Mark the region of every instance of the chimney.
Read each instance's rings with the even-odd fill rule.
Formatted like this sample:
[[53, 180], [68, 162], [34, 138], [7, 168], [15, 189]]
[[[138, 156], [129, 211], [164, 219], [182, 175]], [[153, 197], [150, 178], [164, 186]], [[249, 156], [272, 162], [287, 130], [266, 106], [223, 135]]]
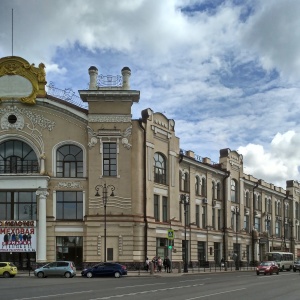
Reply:
[[130, 88], [130, 80], [129, 80], [131, 75], [131, 71], [130, 68], [126, 67], [124, 67], [121, 71], [121, 72], [123, 79], [123, 84], [122, 86], [124, 90], [129, 90]]
[[88, 71], [89, 71], [90, 78], [89, 89], [90, 90], [97, 90], [97, 82], [98, 70], [95, 66], [91, 66]]

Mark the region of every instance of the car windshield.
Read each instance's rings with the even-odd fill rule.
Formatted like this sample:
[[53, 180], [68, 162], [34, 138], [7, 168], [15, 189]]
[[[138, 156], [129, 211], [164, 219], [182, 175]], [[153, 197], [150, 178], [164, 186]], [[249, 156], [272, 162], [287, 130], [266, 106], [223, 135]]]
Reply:
[[263, 262], [259, 265], [264, 266], [270, 266], [273, 264], [270, 262]]

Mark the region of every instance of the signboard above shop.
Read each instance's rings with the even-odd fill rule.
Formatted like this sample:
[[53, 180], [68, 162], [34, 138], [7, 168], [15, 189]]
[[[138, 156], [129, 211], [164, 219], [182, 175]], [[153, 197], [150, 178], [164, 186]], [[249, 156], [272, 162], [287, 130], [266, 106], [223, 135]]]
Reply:
[[9, 220], [5, 221], [0, 221], [0, 252], [36, 252], [36, 222], [29, 220]]

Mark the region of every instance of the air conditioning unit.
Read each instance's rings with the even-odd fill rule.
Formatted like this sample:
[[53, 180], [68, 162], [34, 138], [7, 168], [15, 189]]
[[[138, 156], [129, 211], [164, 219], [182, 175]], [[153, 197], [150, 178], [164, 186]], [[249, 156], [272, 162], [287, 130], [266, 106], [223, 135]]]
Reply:
[[248, 216], [250, 214], [249, 210], [245, 208], [244, 213], [244, 215]]
[[288, 224], [288, 218], [285, 218], [284, 222], [286, 223], [284, 224]]
[[299, 225], [299, 220], [295, 220], [295, 225]]
[[283, 219], [279, 216], [278, 216], [275, 218], [279, 221], [281, 221]]
[[208, 203], [208, 199], [206, 198], [203, 199], [203, 204], [207, 204]]
[[213, 206], [215, 207], [217, 203], [217, 201], [215, 200], [213, 200]]
[[267, 218], [265, 219], [270, 221], [271, 219], [271, 215], [267, 215], [266, 217]]
[[258, 215], [258, 211], [254, 211], [254, 215]]

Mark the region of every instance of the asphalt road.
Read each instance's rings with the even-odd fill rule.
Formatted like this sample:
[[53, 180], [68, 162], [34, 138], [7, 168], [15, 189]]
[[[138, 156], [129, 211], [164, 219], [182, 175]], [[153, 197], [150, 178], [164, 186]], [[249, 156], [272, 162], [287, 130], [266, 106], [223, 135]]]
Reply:
[[231, 272], [223, 273], [187, 274], [182, 276], [146, 277], [125, 277], [117, 279], [113, 278], [93, 278], [89, 279], [78, 276], [78, 277], [68, 279], [64, 278], [45, 278], [41, 279], [33, 277], [0, 278], [0, 300], [28, 300], [39, 299], [80, 300], [96, 300], [113, 299], [132, 300], [136, 299], [151, 300], [155, 299], [190, 300], [202, 299], [217, 300], [225, 299], [236, 300], [268, 300], [273, 299], [296, 300], [300, 299], [300, 277], [299, 272], [283, 272], [278, 275], [266, 276], [258, 276], [252, 272]]

